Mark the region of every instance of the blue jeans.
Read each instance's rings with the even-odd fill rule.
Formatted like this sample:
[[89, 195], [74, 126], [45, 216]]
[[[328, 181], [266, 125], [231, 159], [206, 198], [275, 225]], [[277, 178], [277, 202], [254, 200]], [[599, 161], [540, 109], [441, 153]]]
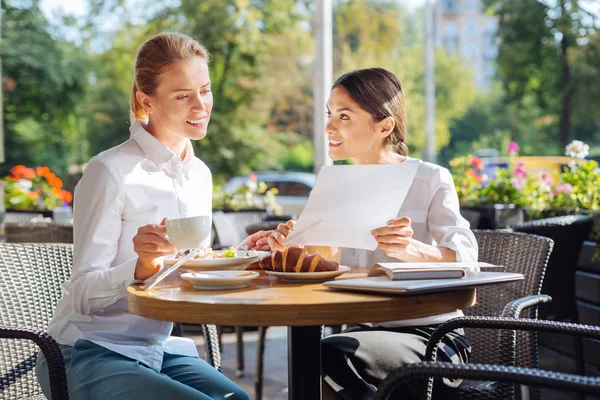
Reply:
[[[183, 399], [198, 400], [224, 399], [233, 400], [249, 400], [249, 396], [233, 382], [204, 361], [198, 358], [164, 353], [161, 371], [157, 372], [137, 361], [85, 340], [79, 340], [73, 347], [62, 346], [62, 353], [65, 361], [70, 398], [77, 400], [142, 399], [146, 400]], [[50, 388], [46, 361], [40, 351], [36, 367], [38, 380], [46, 397], [50, 400]]]

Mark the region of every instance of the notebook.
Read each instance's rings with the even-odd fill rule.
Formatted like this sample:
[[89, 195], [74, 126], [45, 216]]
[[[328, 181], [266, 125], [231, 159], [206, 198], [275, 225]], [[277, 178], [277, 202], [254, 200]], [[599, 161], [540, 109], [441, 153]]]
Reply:
[[465, 262], [441, 263], [409, 263], [391, 262], [387, 263], [381, 262], [373, 265], [367, 276], [373, 276], [386, 275], [392, 280], [432, 279], [462, 278], [466, 276], [467, 272], [477, 272], [484, 268], [499, 268], [499, 266], [481, 262], [463, 263]]
[[508, 283], [518, 281], [524, 279], [523, 275], [518, 273], [496, 272], [485, 272], [467, 272], [463, 278], [438, 279], [410, 280], [391, 280], [385, 275], [369, 277], [351, 278], [345, 279], [341, 278], [323, 283], [324, 286], [331, 289], [370, 292], [403, 295], [408, 295], [425, 293], [449, 291], [464, 288], [470, 288], [493, 284]]

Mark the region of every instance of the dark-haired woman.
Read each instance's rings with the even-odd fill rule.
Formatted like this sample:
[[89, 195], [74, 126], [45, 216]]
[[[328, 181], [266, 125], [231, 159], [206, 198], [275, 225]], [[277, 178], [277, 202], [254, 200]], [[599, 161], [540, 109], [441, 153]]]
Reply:
[[[445, 168], [407, 156], [404, 99], [400, 82], [394, 74], [381, 68], [371, 68], [350, 72], [340, 77], [334, 84], [327, 104], [328, 118], [326, 128], [329, 144], [329, 156], [334, 160], [350, 159], [356, 164], [416, 163], [417, 168], [408, 193], [396, 218], [372, 232], [378, 244], [377, 250], [342, 249], [342, 264], [352, 266], [370, 266], [377, 262], [448, 262], [477, 260], [477, 243], [468, 223], [459, 213], [459, 203], [451, 175]], [[340, 334], [328, 336], [322, 340], [324, 391], [324, 398], [370, 399], [375, 396], [377, 385], [394, 369], [402, 365], [422, 361], [428, 340], [438, 324], [463, 314], [458, 310], [451, 313], [416, 319], [378, 323], [365, 323], [350, 327]], [[457, 331], [446, 337], [438, 352], [438, 361], [467, 362], [470, 347], [462, 332]], [[269, 243], [273, 251], [285, 248], [285, 238], [295, 223], [289, 220], [270, 235]], [[399, 393], [399, 399], [416, 399], [422, 392], [422, 384], [408, 381]], [[458, 381], [443, 380], [446, 385], [458, 385]]]

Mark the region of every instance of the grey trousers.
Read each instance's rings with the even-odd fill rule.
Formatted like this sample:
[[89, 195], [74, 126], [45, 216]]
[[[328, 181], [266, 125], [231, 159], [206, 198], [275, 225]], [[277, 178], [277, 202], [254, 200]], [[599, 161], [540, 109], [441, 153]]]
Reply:
[[[337, 393], [340, 398], [346, 400], [366, 400], [375, 398], [376, 387], [393, 370], [403, 365], [423, 361], [428, 340], [437, 326], [430, 326], [395, 328], [373, 327], [362, 325], [350, 326], [342, 333], [328, 336], [321, 340], [322, 360], [322, 374], [325, 380]], [[462, 330], [457, 330], [446, 337], [439, 347], [437, 361], [460, 363], [467, 362], [471, 349]], [[402, 387], [395, 398], [412, 400], [422, 398], [424, 387], [423, 380], [410, 380]], [[444, 379], [444, 384], [457, 387], [461, 381]]]

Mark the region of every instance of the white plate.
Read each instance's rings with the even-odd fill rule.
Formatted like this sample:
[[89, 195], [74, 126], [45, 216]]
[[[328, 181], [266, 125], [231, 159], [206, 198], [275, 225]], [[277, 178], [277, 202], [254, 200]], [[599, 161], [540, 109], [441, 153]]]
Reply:
[[216, 270], [218, 271], [202, 272], [189, 272], [181, 274], [181, 278], [190, 282], [194, 288], [205, 290], [213, 290], [234, 289], [243, 288], [249, 285], [250, 281], [261, 275], [255, 271], [244, 271], [244, 272], [228, 270]]
[[269, 271], [265, 271], [266, 274], [272, 275], [278, 277], [282, 280], [288, 281], [303, 282], [315, 282], [322, 281], [334, 278], [342, 274], [351, 270], [351, 268], [347, 266], [339, 266], [339, 269], [336, 271], [312, 272], [285, 272]]
[[[237, 270], [244, 269], [249, 265], [257, 261], [263, 256], [270, 254], [267, 252], [258, 251], [256, 256], [246, 256], [244, 251], [237, 251], [238, 257], [228, 258], [195, 259], [193, 259], [185, 263], [180, 269], [183, 271], [211, 271], [216, 269], [225, 270]], [[178, 260], [173, 253], [172, 255], [165, 256], [164, 263], [168, 265], [174, 265]], [[220, 251], [215, 251], [215, 253], [220, 253]]]

